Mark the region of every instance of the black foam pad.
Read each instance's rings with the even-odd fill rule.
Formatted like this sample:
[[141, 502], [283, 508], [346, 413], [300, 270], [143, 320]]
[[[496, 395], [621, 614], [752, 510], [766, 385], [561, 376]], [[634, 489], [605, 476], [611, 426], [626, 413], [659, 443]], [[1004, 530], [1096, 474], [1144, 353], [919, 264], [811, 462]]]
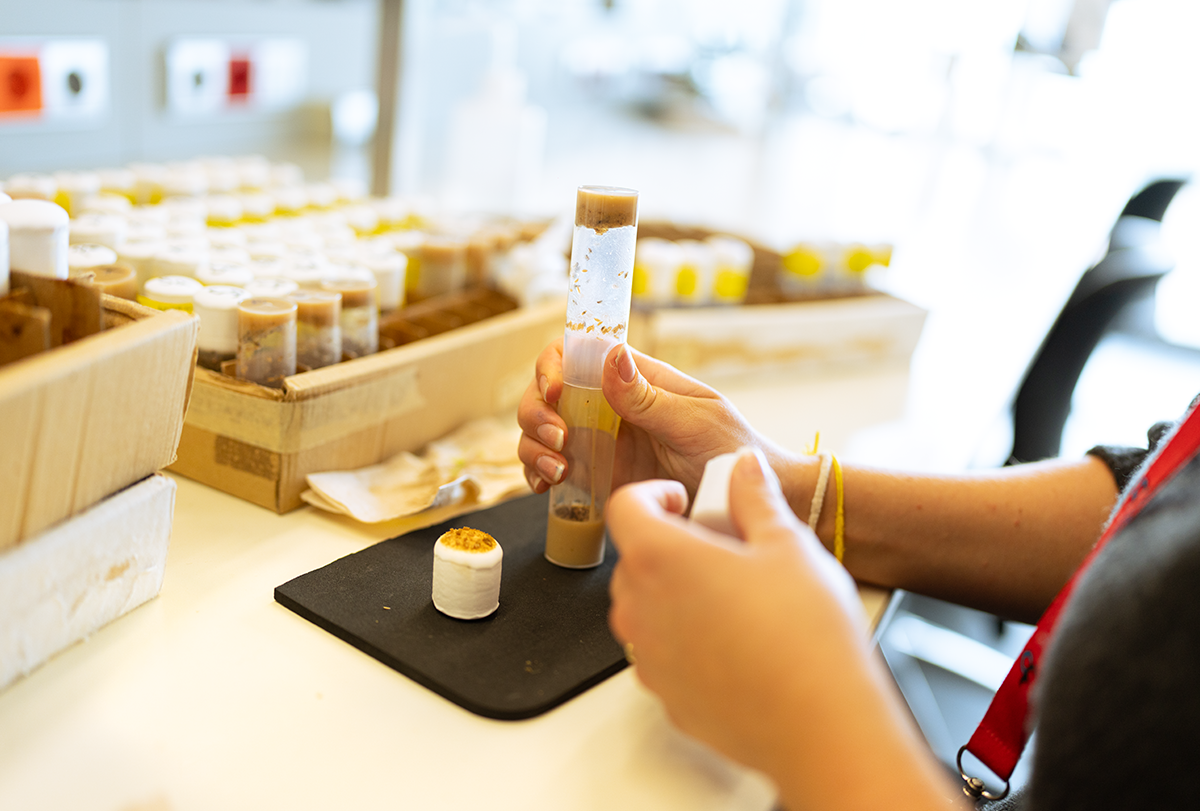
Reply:
[[[585, 570], [562, 569], [543, 557], [549, 497], [531, 495], [382, 542], [276, 587], [275, 599], [284, 606], [410, 678], [472, 712], [491, 718], [510, 720], [528, 718], [547, 711], [625, 668], [627, 662], [607, 626], [609, 578], [617, 556], [609, 544], [602, 566]], [[431, 596], [434, 541], [447, 529], [464, 526], [480, 529], [496, 538], [504, 552], [499, 609], [486, 619], [468, 621], [453, 619], [434, 609]]]

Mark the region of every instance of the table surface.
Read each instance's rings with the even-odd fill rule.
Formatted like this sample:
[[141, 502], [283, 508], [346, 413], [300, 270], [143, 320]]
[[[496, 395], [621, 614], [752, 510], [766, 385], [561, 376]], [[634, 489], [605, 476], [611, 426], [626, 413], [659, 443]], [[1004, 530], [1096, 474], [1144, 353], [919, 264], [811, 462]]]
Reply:
[[[493, 721], [470, 714], [273, 602], [274, 586], [417, 525], [410, 520], [368, 526], [307, 507], [280, 516], [177, 475], [178, 495], [165, 580], [160, 596], [62, 653], [0, 694], [0, 808], [65, 808], [116, 811], [225, 808], [364, 809], [392, 807], [522, 809], [767, 809], [774, 791], [764, 778], [731, 763], [671, 728], [658, 702], [628, 669], [543, 716], [520, 722]], [[744, 385], [726, 391], [756, 425], [785, 445], [802, 448], [817, 427], [829, 448], [851, 440], [857, 430], [892, 419], [903, 400], [907, 370], [884, 368], [778, 386]], [[882, 611], [886, 594], [867, 589], [863, 602], [873, 616]]]

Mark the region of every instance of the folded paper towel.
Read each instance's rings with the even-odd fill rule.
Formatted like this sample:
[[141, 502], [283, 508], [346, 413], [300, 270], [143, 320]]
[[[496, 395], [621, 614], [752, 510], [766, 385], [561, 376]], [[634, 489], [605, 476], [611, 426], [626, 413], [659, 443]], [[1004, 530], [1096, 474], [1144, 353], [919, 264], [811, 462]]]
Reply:
[[411, 515], [427, 509], [459, 503], [474, 503], [482, 507], [529, 490], [517, 452], [520, 429], [493, 418], [472, 421], [441, 439], [430, 443], [420, 455], [403, 452], [380, 464], [353, 471], [334, 471], [311, 474], [306, 477], [310, 489], [300, 496], [308, 503], [323, 510], [349, 515], [360, 521], [374, 523]]

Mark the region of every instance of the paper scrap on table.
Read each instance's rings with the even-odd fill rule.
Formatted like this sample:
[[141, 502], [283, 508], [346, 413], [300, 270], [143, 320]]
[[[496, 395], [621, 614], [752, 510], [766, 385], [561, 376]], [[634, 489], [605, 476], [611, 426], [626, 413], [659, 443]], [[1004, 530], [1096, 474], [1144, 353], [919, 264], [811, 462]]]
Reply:
[[366, 523], [381, 522], [456, 503], [474, 503], [482, 507], [529, 490], [523, 467], [516, 454], [521, 430], [492, 417], [471, 422], [442, 438], [430, 443], [420, 455], [402, 452], [382, 463], [353, 471], [333, 471], [310, 474], [306, 477], [309, 488], [300, 497], [308, 503], [323, 510], [349, 515]]

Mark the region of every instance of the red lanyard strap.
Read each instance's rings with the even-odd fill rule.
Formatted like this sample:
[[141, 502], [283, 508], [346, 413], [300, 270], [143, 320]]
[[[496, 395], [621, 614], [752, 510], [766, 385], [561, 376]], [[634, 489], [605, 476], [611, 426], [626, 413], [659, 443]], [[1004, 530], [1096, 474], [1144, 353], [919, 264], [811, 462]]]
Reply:
[[[958, 752], [958, 768], [965, 783], [964, 792], [974, 799], [1000, 799], [1008, 793], [1008, 782], [1032, 731], [1029, 710], [1029, 696], [1038, 675], [1042, 655], [1062, 611], [1080, 578], [1107, 542], [1139, 513], [1157, 490], [1174, 476], [1200, 449], [1200, 406], [1192, 409], [1174, 434], [1159, 451], [1141, 477], [1130, 484], [1116, 513], [1094, 547], [1042, 616], [1035, 630], [999, 688], [981, 722], [967, 744]], [[969, 752], [1006, 783], [1003, 793], [995, 794], [985, 791], [983, 782], [962, 772], [963, 751]]]

